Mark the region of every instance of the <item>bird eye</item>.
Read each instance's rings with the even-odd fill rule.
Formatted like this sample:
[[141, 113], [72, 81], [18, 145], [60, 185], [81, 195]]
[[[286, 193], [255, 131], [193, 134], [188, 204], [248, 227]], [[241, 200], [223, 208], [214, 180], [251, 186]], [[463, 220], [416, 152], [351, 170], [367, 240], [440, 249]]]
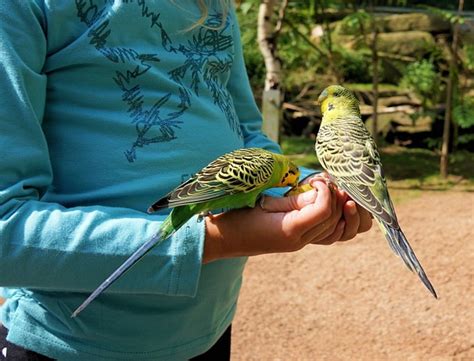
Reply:
[[340, 93], [339, 92], [335, 92], [333, 95], [336, 97], [340, 96]]

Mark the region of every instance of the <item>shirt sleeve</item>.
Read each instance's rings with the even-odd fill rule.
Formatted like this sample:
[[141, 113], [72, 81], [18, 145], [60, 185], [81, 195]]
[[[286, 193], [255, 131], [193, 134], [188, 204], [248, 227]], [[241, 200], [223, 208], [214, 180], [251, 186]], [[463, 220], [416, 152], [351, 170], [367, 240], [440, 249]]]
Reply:
[[[46, 25], [41, 5], [32, 1], [9, 1], [0, 3], [0, 86], [2, 93], [0, 100], [0, 286], [10, 288], [31, 288], [62, 291], [90, 292], [158, 230], [165, 216], [152, 216], [132, 209], [95, 206], [67, 208], [59, 204], [42, 201], [44, 195], [52, 183], [52, 168], [48, 152], [48, 144], [42, 129], [43, 112], [45, 108], [47, 77], [42, 70], [47, 56]], [[147, 255], [135, 267], [112, 286], [108, 292], [177, 295], [192, 296], [196, 293], [201, 267], [204, 233], [204, 222], [198, 222], [196, 216], [171, 237]]]

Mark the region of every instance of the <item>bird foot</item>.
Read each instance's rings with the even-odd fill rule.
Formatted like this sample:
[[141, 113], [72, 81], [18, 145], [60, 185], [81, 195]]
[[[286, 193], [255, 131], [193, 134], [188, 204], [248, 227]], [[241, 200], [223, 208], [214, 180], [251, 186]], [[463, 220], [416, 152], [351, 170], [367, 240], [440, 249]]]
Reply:
[[297, 195], [311, 190], [314, 188], [309, 184], [302, 184], [304, 185], [299, 185], [295, 187], [293, 187], [284, 194], [285, 197]]
[[329, 189], [334, 193], [337, 188], [337, 184], [332, 176], [325, 172], [323, 172], [314, 176], [311, 180], [311, 182], [318, 181], [323, 181], [327, 185]]
[[202, 212], [198, 214], [198, 219], [197, 217], [198, 222], [201, 222], [205, 217], [214, 218], [214, 215], [209, 211], [205, 211], [207, 212]]

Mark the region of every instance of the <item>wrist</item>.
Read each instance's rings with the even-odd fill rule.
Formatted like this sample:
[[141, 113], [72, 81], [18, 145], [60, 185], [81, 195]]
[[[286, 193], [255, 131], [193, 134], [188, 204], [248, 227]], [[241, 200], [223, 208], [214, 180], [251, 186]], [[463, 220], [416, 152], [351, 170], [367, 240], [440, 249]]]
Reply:
[[218, 223], [217, 219], [219, 216], [213, 217], [205, 217], [205, 237], [203, 253], [202, 262], [204, 264], [223, 258], [223, 244], [224, 240], [217, 224]]
[[[253, 243], [251, 238], [256, 231], [253, 226], [252, 221], [254, 217], [254, 209], [239, 209], [230, 211], [214, 216], [205, 218], [206, 230], [203, 255], [202, 259], [204, 264], [220, 259], [235, 257], [241, 257], [250, 256], [263, 253], [257, 251], [249, 245]], [[244, 223], [246, 228], [241, 228]]]

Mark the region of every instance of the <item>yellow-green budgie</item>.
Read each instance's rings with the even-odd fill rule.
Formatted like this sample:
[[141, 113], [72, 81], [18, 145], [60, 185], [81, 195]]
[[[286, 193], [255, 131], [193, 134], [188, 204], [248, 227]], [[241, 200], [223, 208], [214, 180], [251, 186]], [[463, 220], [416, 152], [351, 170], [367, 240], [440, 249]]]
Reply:
[[101, 293], [142, 258], [151, 249], [169, 237], [195, 215], [203, 215], [213, 210], [225, 208], [232, 209], [247, 207], [254, 207], [257, 200], [262, 192], [270, 188], [277, 187], [293, 186], [297, 184], [300, 173], [298, 167], [283, 155], [277, 154], [258, 148], [248, 148], [236, 150], [223, 155], [212, 162], [188, 180], [180, 185], [163, 198], [151, 205], [148, 211], [152, 212], [164, 208], [172, 208], [171, 213], [163, 222], [157, 234], [142, 246], [133, 254], [98, 287], [74, 312], [72, 316], [76, 316]]
[[322, 119], [315, 146], [318, 159], [332, 181], [342, 189], [358, 204], [371, 213], [380, 227], [394, 252], [401, 257], [410, 270], [415, 271], [423, 283], [436, 299], [437, 295], [434, 289], [400, 227], [388, 191], [377, 146], [361, 119], [358, 99], [350, 91], [341, 86], [333, 85], [328, 87], [320, 94], [318, 101], [321, 107]]

